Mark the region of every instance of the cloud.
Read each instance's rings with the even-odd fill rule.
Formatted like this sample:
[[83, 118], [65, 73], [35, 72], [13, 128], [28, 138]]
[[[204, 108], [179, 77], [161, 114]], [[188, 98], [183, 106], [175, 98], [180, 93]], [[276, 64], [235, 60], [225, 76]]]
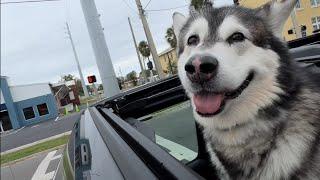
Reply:
[[[79, 60], [85, 77], [92, 74], [96, 74], [100, 83], [100, 78], [96, 64], [95, 59], [81, 6], [80, 1], [55, 1], [53, 2], [1, 5], [1, 75], [5, 75], [10, 77], [10, 83], [15, 84], [26, 84], [42, 82], [54, 82], [59, 80], [62, 75], [67, 74], [72, 74], [78, 76], [77, 69], [70, 42], [66, 37], [65, 22], [69, 23]], [[98, 11], [100, 15], [100, 20], [104, 29], [105, 39], [108, 46], [116, 74], [120, 75], [119, 68], [121, 68], [122, 76], [133, 70], [139, 72], [140, 68], [128, 23], [127, 18], [130, 17], [132, 22], [133, 28], [138, 42], [146, 39], [141, 22], [139, 18], [134, 0], [124, 0], [129, 4], [130, 8], [122, 1], [116, 0], [95, 0]], [[188, 7], [167, 11], [147, 12], [147, 18], [158, 52], [170, 47], [164, 37], [167, 28], [171, 26], [171, 16], [174, 11], [178, 11], [187, 14]], [[187, 1], [157, 0], [152, 0], [147, 9], [160, 9], [179, 6], [186, 5]], [[215, 0], [216, 5], [233, 3], [232, 0]], [[144, 6], [149, 0], [142, 0]]]

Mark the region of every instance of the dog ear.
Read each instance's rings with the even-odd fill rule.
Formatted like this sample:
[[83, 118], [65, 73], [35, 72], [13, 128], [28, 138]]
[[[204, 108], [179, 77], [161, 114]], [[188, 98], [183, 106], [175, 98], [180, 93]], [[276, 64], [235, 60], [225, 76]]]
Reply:
[[272, 1], [258, 8], [257, 7], [258, 14], [267, 19], [271, 27], [274, 34], [280, 38], [282, 38], [282, 31], [285, 23], [295, 6], [298, 0], [272, 0]]
[[182, 28], [186, 22], [186, 20], [187, 20], [185, 16], [180, 13], [176, 12], [173, 15], [173, 26], [174, 32], [177, 38], [178, 38], [180, 32]]

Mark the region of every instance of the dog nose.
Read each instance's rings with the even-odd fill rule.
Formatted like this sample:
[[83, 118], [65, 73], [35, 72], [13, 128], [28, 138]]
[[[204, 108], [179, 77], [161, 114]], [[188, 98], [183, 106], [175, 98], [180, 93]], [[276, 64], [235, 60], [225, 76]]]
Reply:
[[218, 65], [218, 61], [215, 57], [208, 55], [199, 56], [201, 55], [194, 55], [196, 56], [191, 57], [187, 64], [185, 66], [185, 70], [190, 80], [194, 82], [200, 82], [207, 81], [213, 78], [216, 74], [217, 69]]

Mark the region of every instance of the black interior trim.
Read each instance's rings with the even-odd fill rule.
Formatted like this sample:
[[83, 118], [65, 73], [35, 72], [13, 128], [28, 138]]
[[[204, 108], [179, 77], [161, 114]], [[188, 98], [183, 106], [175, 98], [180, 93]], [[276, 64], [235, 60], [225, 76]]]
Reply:
[[170, 155], [163, 149], [149, 139], [147, 138], [123, 120], [113, 113], [112, 113], [110, 109], [102, 108], [98, 108], [99, 112], [121, 137], [140, 158], [159, 179], [202, 179], [202, 177], [197, 174], [180, 162]]
[[[113, 157], [113, 158], [117, 165], [124, 178], [124, 179], [133, 180], [142, 179], [140, 180], [158, 179], [154, 174], [148, 167], [135, 153], [128, 145], [120, 135], [114, 130], [112, 126], [109, 125], [101, 114], [96, 110], [98, 109], [94, 108], [89, 108], [89, 111], [94, 123], [102, 138], [104, 142], [108, 148]], [[94, 148], [96, 147], [91, 147]]]

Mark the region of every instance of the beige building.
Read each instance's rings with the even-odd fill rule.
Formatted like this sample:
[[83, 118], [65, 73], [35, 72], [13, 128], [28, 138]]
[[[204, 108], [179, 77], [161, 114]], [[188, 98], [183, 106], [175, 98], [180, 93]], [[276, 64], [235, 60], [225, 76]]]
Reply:
[[[294, 12], [295, 12], [295, 17], [297, 24], [301, 29], [301, 31], [302, 37], [311, 35], [314, 33], [319, 32], [320, 28], [320, 0], [299, 0], [297, 4], [296, 5]], [[286, 23], [285, 24], [283, 31], [283, 36], [285, 40], [289, 41], [297, 38], [297, 36], [294, 29], [292, 21], [292, 17], [289, 17]], [[239, 1], [234, 0], [236, 4], [238, 2], [240, 6], [244, 6], [250, 8], [255, 8], [260, 6], [270, 1], [271, 0], [237, 0]]]
[[[169, 74], [172, 72], [174, 74], [178, 73], [177, 72], [177, 59], [178, 61], [176, 49], [172, 48], [169, 48], [158, 54], [161, 66], [164, 73], [168, 75]], [[170, 65], [171, 63], [171, 67]]]

